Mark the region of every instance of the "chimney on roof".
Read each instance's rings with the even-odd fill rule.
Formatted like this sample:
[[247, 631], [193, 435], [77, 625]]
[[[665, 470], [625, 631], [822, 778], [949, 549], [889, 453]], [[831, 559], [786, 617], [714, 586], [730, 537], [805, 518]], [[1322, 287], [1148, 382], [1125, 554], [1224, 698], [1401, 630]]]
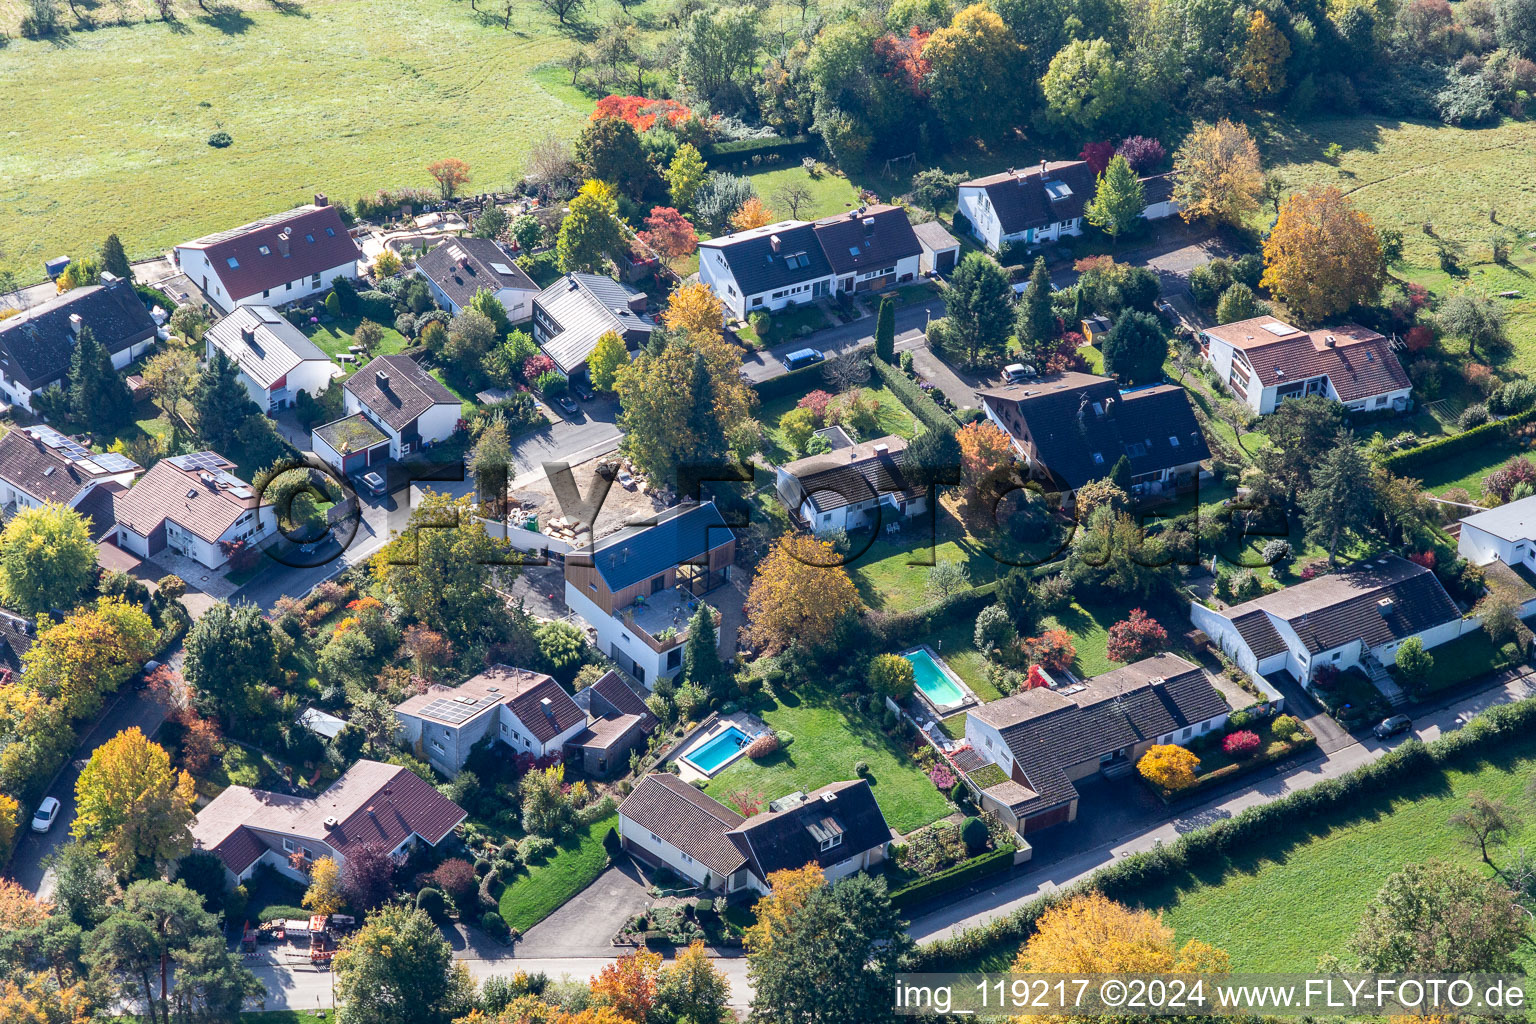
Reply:
[[868, 237], [873, 235], [875, 224], [875, 218], [871, 216], [863, 218], [862, 222], [864, 230], [864, 235]]
[[256, 334], [255, 327], [242, 327], [240, 330], [242, 341], [248, 346], [254, 346]]
[[315, 193], [313, 205], [317, 207], [324, 207], [328, 206], [328, 197], [323, 193]]
[[284, 228], [276, 237], [277, 246], [281, 256], [287, 258], [290, 254], [290, 228]]
[[781, 251], [782, 241], [778, 234], [772, 234], [770, 237], [770, 241], [772, 252], [776, 254]]
[[1047, 161], [1043, 158], [1040, 163], [1040, 177], [1044, 180], [1048, 175]]
[[83, 319], [81, 315], [77, 313], [71, 313], [69, 316], [70, 330], [73, 336], [78, 337], [83, 325]]
[[100, 283], [104, 285], [109, 285], [114, 284], [121, 279], [116, 275], [108, 271], [104, 270], [100, 272], [99, 279]]
[[388, 390], [390, 381], [389, 374], [383, 370], [377, 370], [375, 376], [378, 387], [382, 390]]
[[1328, 347], [1334, 347], [1337, 342], [1336, 336], [1332, 334], [1325, 335], [1325, 345]]
[[547, 697], [540, 700], [541, 707], [547, 717], [552, 721], [555, 719], [550, 698]]
[[874, 446], [873, 451], [878, 456], [886, 456], [889, 452], [889, 445], [882, 443]]

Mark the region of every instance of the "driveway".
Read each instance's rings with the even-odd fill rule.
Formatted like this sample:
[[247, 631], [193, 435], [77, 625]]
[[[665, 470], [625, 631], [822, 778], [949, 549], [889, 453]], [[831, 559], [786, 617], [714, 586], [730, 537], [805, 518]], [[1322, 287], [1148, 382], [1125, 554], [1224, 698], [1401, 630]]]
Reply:
[[[746, 353], [743, 359], [743, 371], [747, 380], [754, 383], [774, 378], [787, 372], [781, 358], [788, 353], [808, 346], [820, 350], [829, 358], [864, 345], [873, 345], [877, 316], [867, 316], [857, 321], [824, 329], [804, 338], [784, 343], [770, 348]], [[910, 350], [924, 343], [928, 321], [945, 316], [944, 300], [940, 295], [930, 299], [896, 309], [895, 320], [897, 350]]]
[[[1187, 226], [1181, 222], [1170, 224], [1165, 222], [1159, 229], [1159, 237], [1145, 245], [1113, 255], [1118, 263], [1147, 267], [1158, 274], [1164, 296], [1177, 303], [1176, 297], [1188, 295], [1187, 277], [1193, 268], [1218, 257], [1230, 258], [1240, 254], [1223, 239], [1205, 228]], [[1069, 287], [1076, 282], [1078, 275], [1069, 262], [1052, 269], [1051, 280], [1059, 289]]]
[[[58, 847], [68, 841], [75, 812], [75, 786], [81, 770], [96, 748], [122, 731], [137, 725], [146, 736], [152, 736], [166, 717], [166, 709], [147, 693], [126, 689], [103, 713], [78, 744], [69, 762], [46, 792], [61, 801], [60, 812], [52, 829], [42, 836], [29, 830], [30, 817], [23, 824], [24, 831], [7, 872], [8, 876], [45, 899], [52, 893], [52, 877], [43, 864]], [[179, 645], [171, 661], [179, 659]]]
[[617, 423], [619, 410], [617, 400], [611, 397], [599, 396], [590, 401], [578, 403], [581, 411], [580, 417], [575, 419], [566, 418], [556, 411], [552, 413], [558, 418], [548, 425], [518, 439], [512, 446], [514, 465], [512, 476], [539, 469], [547, 462], [562, 462], [574, 465], [616, 449], [622, 435]]
[[406, 484], [385, 498], [365, 498], [359, 494], [359, 503], [362, 513], [350, 542], [343, 549], [334, 545], [327, 559], [323, 550], [314, 554], [321, 564], [308, 567], [289, 566], [264, 555], [264, 563], [257, 573], [230, 597], [231, 601], [250, 601], [268, 612], [281, 596], [300, 596], [352, 565], [367, 559], [388, 540], [394, 516], [408, 515], [410, 486]]
[[618, 953], [610, 941], [627, 919], [649, 906], [648, 884], [627, 855], [607, 868], [597, 879], [541, 922], [529, 929], [515, 945], [512, 955], [518, 957], [607, 957]]
[[1318, 740], [1318, 748], [1327, 755], [1356, 743], [1355, 739], [1334, 719], [1326, 713], [1322, 707], [1288, 671], [1282, 671], [1267, 677], [1284, 698], [1287, 712], [1301, 719]]

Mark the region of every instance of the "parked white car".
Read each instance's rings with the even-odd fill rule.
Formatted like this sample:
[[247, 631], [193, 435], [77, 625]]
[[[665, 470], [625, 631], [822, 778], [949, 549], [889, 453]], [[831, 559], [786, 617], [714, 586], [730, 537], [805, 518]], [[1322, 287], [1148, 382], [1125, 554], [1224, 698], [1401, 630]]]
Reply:
[[39, 833], [46, 833], [52, 828], [57, 818], [60, 807], [60, 802], [57, 798], [49, 796], [42, 801], [33, 817], [31, 824], [32, 831]]

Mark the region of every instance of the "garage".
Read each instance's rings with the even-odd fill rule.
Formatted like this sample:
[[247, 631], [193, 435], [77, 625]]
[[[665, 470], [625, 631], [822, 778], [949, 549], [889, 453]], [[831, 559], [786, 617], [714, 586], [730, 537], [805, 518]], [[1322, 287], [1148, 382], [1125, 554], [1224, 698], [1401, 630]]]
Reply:
[[389, 437], [359, 412], [315, 428], [312, 432], [312, 450], [326, 464], [344, 476], [357, 475], [387, 461], [389, 453]]
[[914, 225], [913, 229], [922, 248], [920, 266], [921, 272], [942, 275], [953, 272], [958, 260], [960, 243], [944, 229], [943, 225], [936, 220]]

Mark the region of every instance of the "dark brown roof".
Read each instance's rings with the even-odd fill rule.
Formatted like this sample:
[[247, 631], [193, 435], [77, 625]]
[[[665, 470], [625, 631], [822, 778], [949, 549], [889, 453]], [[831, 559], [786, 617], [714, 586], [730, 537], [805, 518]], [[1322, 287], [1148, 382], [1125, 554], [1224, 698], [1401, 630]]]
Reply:
[[[70, 504], [83, 489], [106, 473], [99, 467], [80, 465], [64, 455], [63, 450], [49, 447], [23, 427], [17, 427], [0, 438], [0, 478], [41, 501]], [[97, 468], [95, 473], [87, 472], [91, 468]]]
[[1079, 373], [1063, 373], [1028, 383], [977, 390], [977, 394], [994, 411], [1012, 437], [1027, 438], [1036, 458], [1051, 474], [1061, 488], [1075, 489], [1092, 480], [1107, 476], [1122, 455], [1128, 457], [1135, 476], [1202, 461], [1211, 455], [1184, 389], [1167, 383], [1121, 391], [1114, 379]]
[[1371, 329], [1351, 324], [1308, 331], [1300, 330], [1267, 315], [1207, 329], [1203, 332], [1238, 349], [1254, 370], [1254, 382], [1269, 388], [1326, 374], [1342, 402], [1350, 402], [1410, 387], [1409, 380], [1386, 338]]
[[[380, 787], [361, 801], [362, 805], [342, 818], [338, 827], [320, 830], [327, 843], [344, 857], [348, 850], [365, 845], [379, 845], [391, 851], [412, 834], [417, 835], [434, 847], [466, 817], [466, 812], [425, 780], [408, 769], [398, 768]], [[342, 787], [348, 776], [344, 776], [315, 801], [323, 811], [332, 793]], [[337, 810], [344, 810], [345, 802], [336, 799]]]
[[34, 392], [65, 377], [73, 354], [75, 330], [71, 317], [77, 314], [102, 346], [114, 355], [155, 336], [157, 328], [142, 300], [129, 282], [103, 274], [102, 284], [72, 289], [12, 317], [0, 321], [0, 370]]
[[[178, 456], [162, 459], [130, 488], [116, 497], [115, 508], [118, 521], [140, 536], [147, 537], [169, 519], [203, 540], [216, 543], [245, 513], [259, 507], [254, 488], [229, 473], [235, 464], [214, 452], [202, 452], [187, 456]], [[193, 468], [220, 465], [222, 469]], [[204, 479], [205, 472], [212, 480]]]
[[212, 850], [232, 873], [239, 875], [254, 863], [266, 852], [267, 848], [250, 829], [242, 827], [232, 832]]
[[456, 307], [467, 307], [481, 288], [493, 293], [503, 289], [510, 289], [537, 292], [539, 288], [502, 248], [494, 240], [467, 237], [448, 239], [418, 259], [416, 265], [418, 272], [436, 284]]
[[648, 733], [656, 727], [656, 721], [641, 697], [617, 672], [609, 670], [586, 690], [589, 711], [596, 717], [605, 717], [610, 715], [633, 716], [641, 720]]
[[[1046, 162], [1043, 178], [1039, 165], [1016, 171], [1005, 172], [961, 183], [963, 187], [982, 187], [998, 216], [1003, 235], [1073, 220], [1082, 216], [1085, 205], [1092, 200], [1096, 187], [1096, 176], [1085, 161]], [[1065, 184], [1071, 193], [1059, 199], [1052, 199], [1045, 186], [1050, 182]]]
[[1257, 660], [1261, 660], [1283, 652], [1287, 649], [1285, 642], [1280, 636], [1268, 614], [1261, 610], [1256, 609], [1232, 618], [1232, 623]]
[[898, 260], [921, 255], [921, 246], [905, 211], [900, 207], [877, 204], [814, 222], [815, 233], [833, 270], [838, 274], [863, 272], [893, 267]]
[[434, 406], [440, 404], [459, 405], [459, 399], [407, 355], [379, 355], [344, 382], [344, 388], [393, 429], [400, 431]]
[[98, 542], [116, 528], [116, 501], [119, 495], [125, 494], [129, 489], [114, 481], [109, 481], [96, 487], [75, 505], [75, 510], [83, 517], [89, 520], [89, 535]]
[[232, 300], [243, 298], [313, 275], [334, 270], [363, 257], [334, 207], [305, 205], [178, 246], [183, 249], [201, 249]]
[[0, 667], [7, 668], [14, 674], [21, 672], [21, 659], [35, 642], [36, 628], [34, 620], [0, 608]]
[[785, 465], [782, 470], [797, 480], [818, 513], [890, 495], [899, 500], [914, 500], [925, 494], [925, 489], [909, 483], [902, 473], [907, 442], [899, 436], [891, 435], [830, 452], [807, 457]]
[[[804, 801], [783, 810], [755, 815], [729, 834], [734, 844], [746, 855], [754, 873], [765, 881], [774, 870], [797, 869], [813, 862], [826, 867], [858, 856], [868, 850], [883, 846], [891, 840], [891, 831], [877, 804], [867, 779], [831, 783], [806, 795]], [[823, 852], [820, 840], [833, 835], [842, 836], [838, 843]]]
[[670, 773], [656, 773], [644, 777], [620, 806], [619, 812], [622, 817], [647, 830], [672, 847], [686, 853], [713, 873], [722, 877], [737, 871], [747, 860], [727, 834], [746, 819]]
[[1361, 640], [1372, 647], [1407, 637], [1460, 617], [1459, 610], [1432, 571], [1395, 555], [1385, 555], [1359, 564], [1343, 572], [1319, 577], [1230, 608], [1223, 615], [1234, 622], [1257, 611], [1287, 623], [1312, 655]]

